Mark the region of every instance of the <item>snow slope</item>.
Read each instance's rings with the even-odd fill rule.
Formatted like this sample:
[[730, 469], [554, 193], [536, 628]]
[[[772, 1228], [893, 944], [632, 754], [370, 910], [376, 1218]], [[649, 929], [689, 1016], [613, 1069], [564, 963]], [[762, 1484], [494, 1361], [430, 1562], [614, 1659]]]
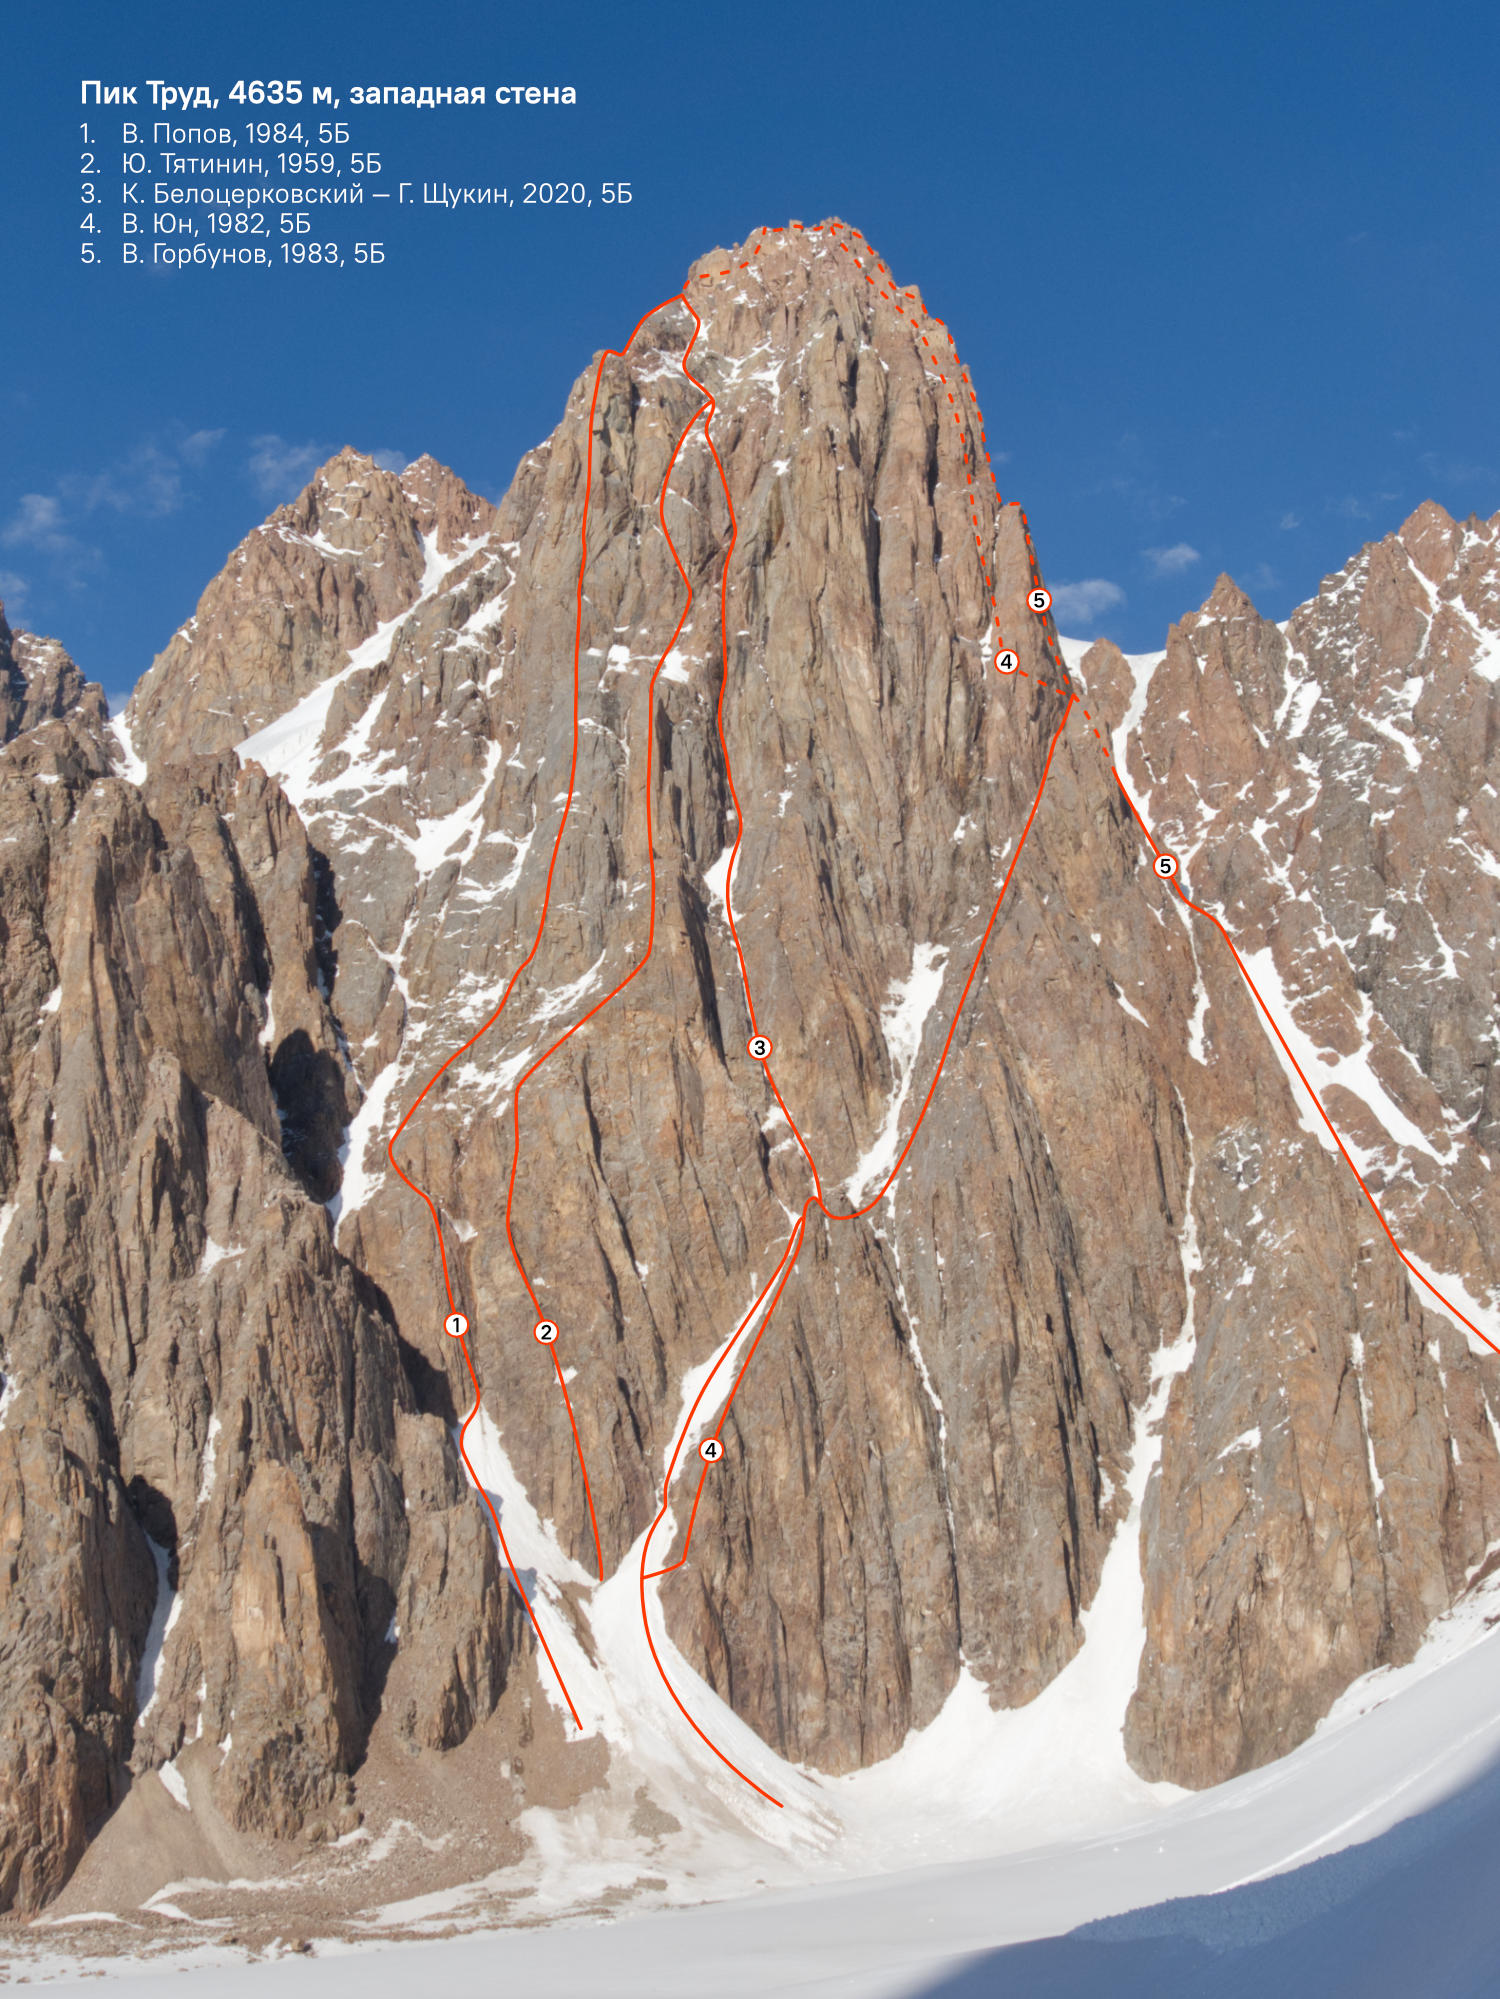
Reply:
[[[125, 1972], [140, 1999], [210, 1990], [221, 1999], [386, 1999], [413, 1989], [538, 1992], [552, 1999], [666, 1999], [799, 1992], [830, 1999], [880, 1999], [914, 1993], [1061, 1995], [1320, 1993], [1459, 1995], [1495, 1991], [1500, 1983], [1500, 1904], [1487, 1873], [1500, 1831], [1500, 1635], [1500, 1587], [1487, 1584], [1438, 1625], [1410, 1666], [1374, 1674], [1353, 1686], [1310, 1740], [1280, 1762], [1201, 1795], [1179, 1794], [1108, 1833], [1067, 1839], [992, 1858], [822, 1882], [804, 1863], [805, 1886], [604, 1922], [595, 1918], [417, 1945], [319, 1945], [317, 1957], [245, 1966], [223, 1947], [207, 1945], [145, 1968], [125, 1960], [31, 1959], [32, 1981]], [[930, 1774], [943, 1785], [955, 1778], [935, 1760]], [[1058, 1764], [1059, 1791], [1077, 1781]]]

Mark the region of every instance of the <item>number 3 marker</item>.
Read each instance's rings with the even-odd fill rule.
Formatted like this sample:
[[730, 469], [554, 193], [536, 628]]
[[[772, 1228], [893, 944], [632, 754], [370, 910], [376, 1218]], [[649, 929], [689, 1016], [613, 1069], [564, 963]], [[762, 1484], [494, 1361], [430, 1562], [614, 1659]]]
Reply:
[[772, 1052], [772, 1042], [762, 1034], [756, 1034], [750, 1038], [747, 1044], [747, 1051], [752, 1058], [762, 1062], [768, 1059]]

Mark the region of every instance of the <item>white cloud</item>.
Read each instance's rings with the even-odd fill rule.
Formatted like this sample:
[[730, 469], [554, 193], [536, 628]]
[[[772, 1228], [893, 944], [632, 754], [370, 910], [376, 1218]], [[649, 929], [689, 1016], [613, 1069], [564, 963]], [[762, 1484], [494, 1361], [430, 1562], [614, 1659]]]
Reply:
[[1289, 532], [1296, 530], [1301, 524], [1300, 516], [1293, 511], [1288, 511], [1281, 518], [1279, 526], [1282, 531]]
[[1382, 506], [1398, 497], [1394, 492], [1381, 492], [1367, 496], [1348, 495], [1337, 501], [1330, 501], [1326, 510], [1343, 518], [1364, 522], [1374, 519]]
[[1429, 451], [1422, 453], [1420, 462], [1431, 478], [1447, 483], [1465, 485], [1477, 483], [1493, 483], [1497, 475], [1492, 466]]
[[199, 429], [184, 439], [178, 448], [183, 461], [195, 467], [201, 465], [226, 435], [225, 429]]
[[1183, 497], [1169, 494], [1155, 478], [1141, 478], [1128, 474], [1112, 476], [1093, 490], [1112, 492], [1126, 504], [1138, 519], [1155, 523], [1162, 522], [1186, 503]]
[[16, 514], [0, 534], [0, 541], [9, 546], [29, 546], [54, 554], [69, 552], [75, 544], [65, 532], [61, 504], [54, 495], [27, 493], [21, 496]]
[[201, 465], [225, 432], [221, 430], [200, 430], [182, 437], [147, 437], [124, 456], [96, 471], [63, 473], [56, 478], [50, 491], [21, 494], [13, 515], [0, 530], [0, 545], [29, 547], [57, 561], [70, 563], [74, 571], [100, 563], [101, 551], [82, 542], [74, 530], [100, 512], [151, 519], [173, 514], [185, 503], [184, 471]]
[[1167, 547], [1150, 548], [1142, 551], [1155, 576], [1160, 577], [1179, 574], [1199, 562], [1201, 558], [1199, 551], [1184, 541]]
[[24, 578], [13, 572], [0, 569], [0, 605], [9, 605], [13, 611], [19, 611], [24, 603], [27, 593], [27, 585]]
[[65, 475], [57, 480], [57, 491], [70, 515], [83, 518], [103, 508], [116, 513], [156, 518], [176, 512], [184, 501], [181, 447], [148, 438], [123, 458], [95, 473]]
[[254, 437], [248, 465], [251, 476], [263, 497], [280, 501], [291, 500], [301, 489], [325, 457], [325, 448], [315, 443], [291, 444], [278, 435], [271, 433]]
[[1099, 577], [1073, 583], [1059, 584], [1053, 587], [1053, 612], [1058, 622], [1085, 625], [1093, 624], [1101, 614], [1125, 602], [1125, 592], [1114, 582]]
[[382, 469], [392, 472], [402, 471], [411, 462], [407, 454], [398, 450], [386, 448], [379, 448], [372, 451], [369, 455], [375, 464]]

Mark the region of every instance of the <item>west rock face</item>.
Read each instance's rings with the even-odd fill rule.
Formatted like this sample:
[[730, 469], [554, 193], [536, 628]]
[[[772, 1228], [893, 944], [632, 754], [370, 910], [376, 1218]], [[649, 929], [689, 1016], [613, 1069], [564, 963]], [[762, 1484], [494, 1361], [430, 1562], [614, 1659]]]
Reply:
[[[1495, 1098], [1497, 528], [1425, 508], [1276, 628], [1228, 580], [1145, 662], [1099, 644], [1063, 672], [1023, 599], [1034, 579], [1021, 513], [989, 495], [977, 413], [934, 323], [839, 224], [712, 254], [621, 355], [581, 373], [560, 424], [493, 509], [428, 459], [395, 476], [346, 451], [238, 549], [138, 688], [118, 739], [69, 661], [10, 640], [4, 812], [5, 1306], [0, 1673], [19, 1808], [0, 1829], [0, 1890], [20, 1907], [53, 1893], [126, 1780], [214, 1746], [213, 1793], [228, 1823], [273, 1836], [352, 1825], [372, 1743], [441, 1762], [484, 1725], [511, 1745], [507, 1682], [548, 1680], [450, 1436], [474, 1398], [453, 1341], [431, 1219], [384, 1150], [431, 1075], [467, 1042], [402, 1132], [396, 1156], [435, 1202], [482, 1389], [488, 1447], [558, 1553], [537, 1605], [592, 1658], [595, 1537], [612, 1576], [654, 1520], [688, 1380], [721, 1350], [777, 1264], [814, 1178], [758, 1062], [726, 905], [726, 866], [757, 1022], [825, 1199], [735, 1399], [685, 1564], [659, 1588], [668, 1633], [708, 1684], [781, 1756], [836, 1774], [875, 1763], [936, 1716], [966, 1667], [1000, 1707], [1029, 1702], [1075, 1657], [1135, 1469], [1154, 1462], [1139, 1526], [1146, 1638], [1125, 1743], [1143, 1775], [1203, 1786], [1285, 1753], [1362, 1671], [1407, 1657], [1500, 1538], [1499, 1375], [1405, 1266], [1297, 1085], [1222, 937], [1163, 883], [1110, 759], [1195, 900], [1225, 924], [1407, 1253], [1493, 1329], [1500, 1263], [1491, 1159]], [[590, 1495], [510, 1236], [565, 1358]], [[957, 1013], [933, 1107], [889, 1195], [862, 1221], [925, 1101]], [[979, 943], [1039, 790], [1035, 819], [986, 950]], [[1024, 671], [994, 672], [996, 616]]]

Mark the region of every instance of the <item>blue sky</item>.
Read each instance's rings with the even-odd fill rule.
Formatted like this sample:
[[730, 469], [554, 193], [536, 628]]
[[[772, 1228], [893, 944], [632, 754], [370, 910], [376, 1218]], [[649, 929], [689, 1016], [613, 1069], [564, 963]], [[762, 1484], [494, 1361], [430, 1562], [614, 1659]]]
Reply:
[[[1496, 329], [1500, 316], [1500, 159], [1493, 98], [1498, 32], [1493, 6], [1214, 4], [834, 4], [482, 6], [115, 5], [12, 9], [0, 93], [8, 303], [0, 359], [0, 589], [13, 622], [55, 634], [114, 695], [133, 684], [239, 538], [344, 442], [403, 460], [428, 450], [497, 498], [521, 454], [554, 426], [572, 378], [682, 278], [692, 257], [768, 223], [842, 216], [949, 322], [982, 398], [1006, 496], [1025, 504], [1065, 628], [1146, 650], [1228, 570], [1277, 618], [1428, 495], [1459, 515], [1500, 509]], [[120, 117], [79, 107], [79, 79], [207, 81], [283, 75], [334, 85], [359, 143], [381, 151], [388, 176], [464, 183], [631, 180], [628, 211], [380, 209], [388, 260], [376, 270], [188, 274], [141, 269], [79, 264], [79, 120]], [[350, 110], [350, 85], [572, 83], [577, 109]], [[118, 202], [118, 142], [104, 144], [104, 194]], [[220, 101], [219, 122], [263, 116]]]

